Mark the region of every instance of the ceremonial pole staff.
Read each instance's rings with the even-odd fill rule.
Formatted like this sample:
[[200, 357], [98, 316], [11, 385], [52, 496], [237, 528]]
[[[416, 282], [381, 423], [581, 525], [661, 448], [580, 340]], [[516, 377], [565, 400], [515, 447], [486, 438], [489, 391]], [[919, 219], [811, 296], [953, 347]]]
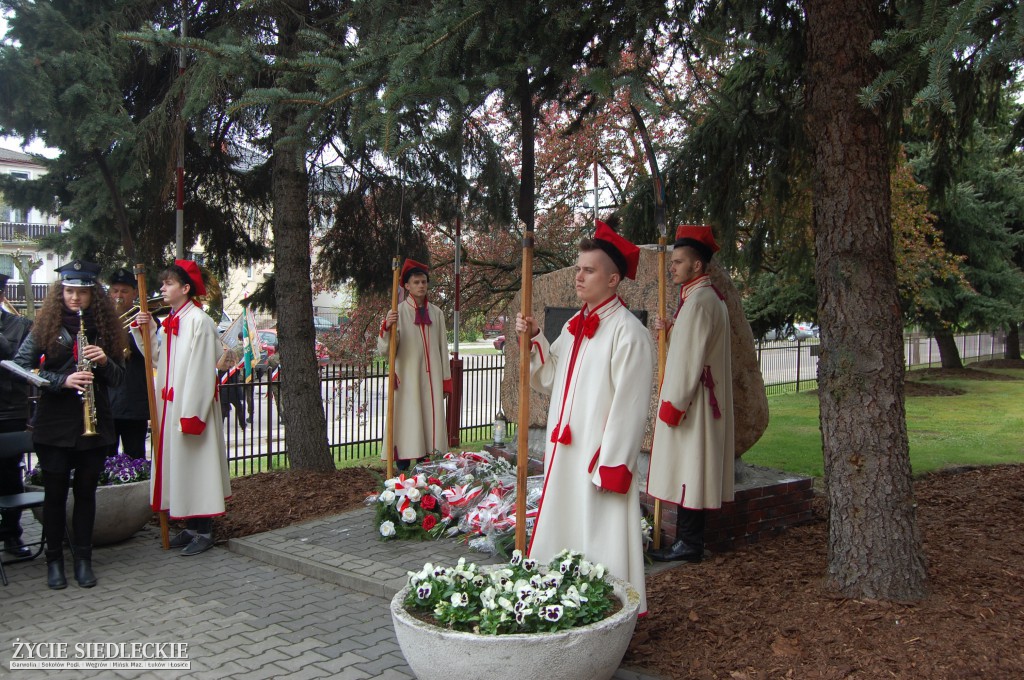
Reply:
[[[388, 380], [388, 403], [386, 415], [386, 434], [385, 438], [386, 456], [386, 470], [388, 480], [394, 476], [394, 400], [397, 383], [397, 376], [395, 370], [395, 364], [397, 352], [397, 318], [389, 331]], [[392, 262], [392, 279], [391, 312], [397, 312], [400, 283], [400, 265], [399, 261], [401, 234], [401, 222], [404, 205], [404, 183], [399, 174], [401, 186], [399, 214], [396, 229], [396, 250]]]
[[[158, 420], [153, 378], [152, 341], [148, 328], [141, 333], [145, 365], [146, 383], [151, 429], [151, 458], [156, 466], [163, 462], [157, 460], [157, 447], [161, 424]], [[139, 300], [139, 313], [148, 313], [148, 297], [146, 285], [146, 272], [144, 264], [136, 264], [133, 271], [136, 276]], [[168, 511], [158, 510], [162, 545], [164, 550], [169, 550], [169, 530]]]
[[[655, 204], [655, 218], [659, 233], [658, 250], [658, 316], [664, 322], [658, 333], [658, 363], [657, 386], [659, 394], [664, 377], [667, 349], [667, 329], [663, 326], [667, 311], [666, 294], [666, 271], [667, 223], [664, 188], [649, 132], [636, 106], [630, 103], [630, 111], [636, 123], [649, 163], [653, 184]], [[658, 550], [661, 546], [661, 500], [655, 499], [654, 507], [653, 548]]]
[[[397, 333], [397, 319], [389, 331], [389, 347], [388, 364], [389, 368], [388, 379], [388, 403], [386, 419], [386, 433], [385, 442], [388, 480], [393, 477], [394, 455], [394, 401], [396, 382], [395, 364], [397, 349], [396, 337]], [[392, 259], [393, 278], [392, 283], [391, 312], [397, 311], [399, 286], [400, 282], [399, 260], [397, 256]]]
[[[518, 446], [517, 451], [516, 518], [515, 549], [526, 552], [526, 504], [529, 451], [528, 437], [530, 414], [530, 369], [531, 339], [527, 331], [519, 340], [519, 407], [517, 431]], [[524, 318], [532, 316], [532, 280], [534, 237], [533, 231], [524, 224], [522, 243], [521, 296], [521, 313]]]

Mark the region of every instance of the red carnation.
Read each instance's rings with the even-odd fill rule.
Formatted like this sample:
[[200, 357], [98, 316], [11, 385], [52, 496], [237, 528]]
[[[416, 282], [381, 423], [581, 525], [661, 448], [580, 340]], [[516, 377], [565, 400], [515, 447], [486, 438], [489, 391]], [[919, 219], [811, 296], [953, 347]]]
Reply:
[[429, 514], [424, 517], [422, 524], [422, 528], [426, 531], [430, 531], [437, 523], [437, 519], [436, 516], [432, 514]]
[[422, 497], [421, 503], [422, 507], [426, 510], [432, 510], [437, 506], [437, 502], [434, 496], [430, 495], [426, 495]]

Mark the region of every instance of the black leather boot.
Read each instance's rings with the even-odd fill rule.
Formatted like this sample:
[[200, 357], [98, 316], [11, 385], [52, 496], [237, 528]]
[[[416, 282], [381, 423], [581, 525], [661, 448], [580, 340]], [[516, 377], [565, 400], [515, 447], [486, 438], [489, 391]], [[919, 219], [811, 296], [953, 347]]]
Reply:
[[52, 554], [49, 550], [46, 554], [47, 564], [47, 583], [49, 588], [57, 590], [67, 588], [67, 581], [65, 575], [63, 553]]
[[75, 546], [74, 570], [75, 578], [79, 586], [85, 588], [90, 588], [96, 585], [97, 580], [93, 572], [91, 558], [92, 546]]

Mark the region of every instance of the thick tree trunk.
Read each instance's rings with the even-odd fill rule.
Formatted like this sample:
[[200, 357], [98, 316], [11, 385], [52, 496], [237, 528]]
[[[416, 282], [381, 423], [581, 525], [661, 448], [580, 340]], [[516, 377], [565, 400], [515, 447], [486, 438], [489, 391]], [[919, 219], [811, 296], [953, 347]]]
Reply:
[[1006, 338], [1006, 347], [1004, 353], [1004, 358], [1008, 360], [1022, 360], [1020, 342], [1019, 325], [1014, 323], [1009, 326]]
[[[286, 426], [286, 444], [292, 469], [327, 471], [335, 468], [328, 444], [327, 428], [320, 388], [313, 323], [308, 192], [309, 184], [305, 161], [305, 148], [296, 141], [305, 138], [303, 134], [295, 134], [295, 110], [287, 105], [273, 105], [270, 111], [271, 132], [274, 146], [271, 162], [272, 176], [275, 292], [278, 321], [277, 327], [281, 360], [281, 404]], [[279, 55], [288, 55], [300, 25], [296, 17], [303, 16], [298, 12], [279, 15]]]
[[940, 355], [941, 367], [948, 369], [959, 369], [963, 368], [962, 360], [952, 332], [948, 330], [936, 330], [934, 334]]
[[810, 82], [807, 132], [813, 144], [815, 177], [813, 207], [821, 346], [818, 369], [825, 478], [829, 508], [829, 538], [826, 586], [846, 596], [888, 599], [916, 599], [924, 596], [927, 577], [922, 547], [916, 521], [903, 396], [903, 348], [891, 225], [888, 147], [881, 118], [858, 104], [857, 96], [879, 71], [868, 45], [878, 36], [877, 3], [860, 0], [810, 0], [806, 1]]

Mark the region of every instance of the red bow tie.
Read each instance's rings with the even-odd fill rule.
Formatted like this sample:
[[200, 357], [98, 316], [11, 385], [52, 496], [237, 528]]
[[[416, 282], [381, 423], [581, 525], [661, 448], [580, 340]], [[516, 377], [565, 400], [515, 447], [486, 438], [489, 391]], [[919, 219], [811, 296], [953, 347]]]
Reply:
[[569, 332], [575, 337], [579, 337], [580, 331], [588, 339], [593, 337], [599, 325], [600, 320], [598, 314], [594, 313], [589, 314], [584, 321], [582, 312], [572, 318], [569, 323], [568, 328]]
[[179, 318], [175, 315], [165, 319], [162, 323], [165, 333], [169, 334], [178, 335], [179, 329]]

